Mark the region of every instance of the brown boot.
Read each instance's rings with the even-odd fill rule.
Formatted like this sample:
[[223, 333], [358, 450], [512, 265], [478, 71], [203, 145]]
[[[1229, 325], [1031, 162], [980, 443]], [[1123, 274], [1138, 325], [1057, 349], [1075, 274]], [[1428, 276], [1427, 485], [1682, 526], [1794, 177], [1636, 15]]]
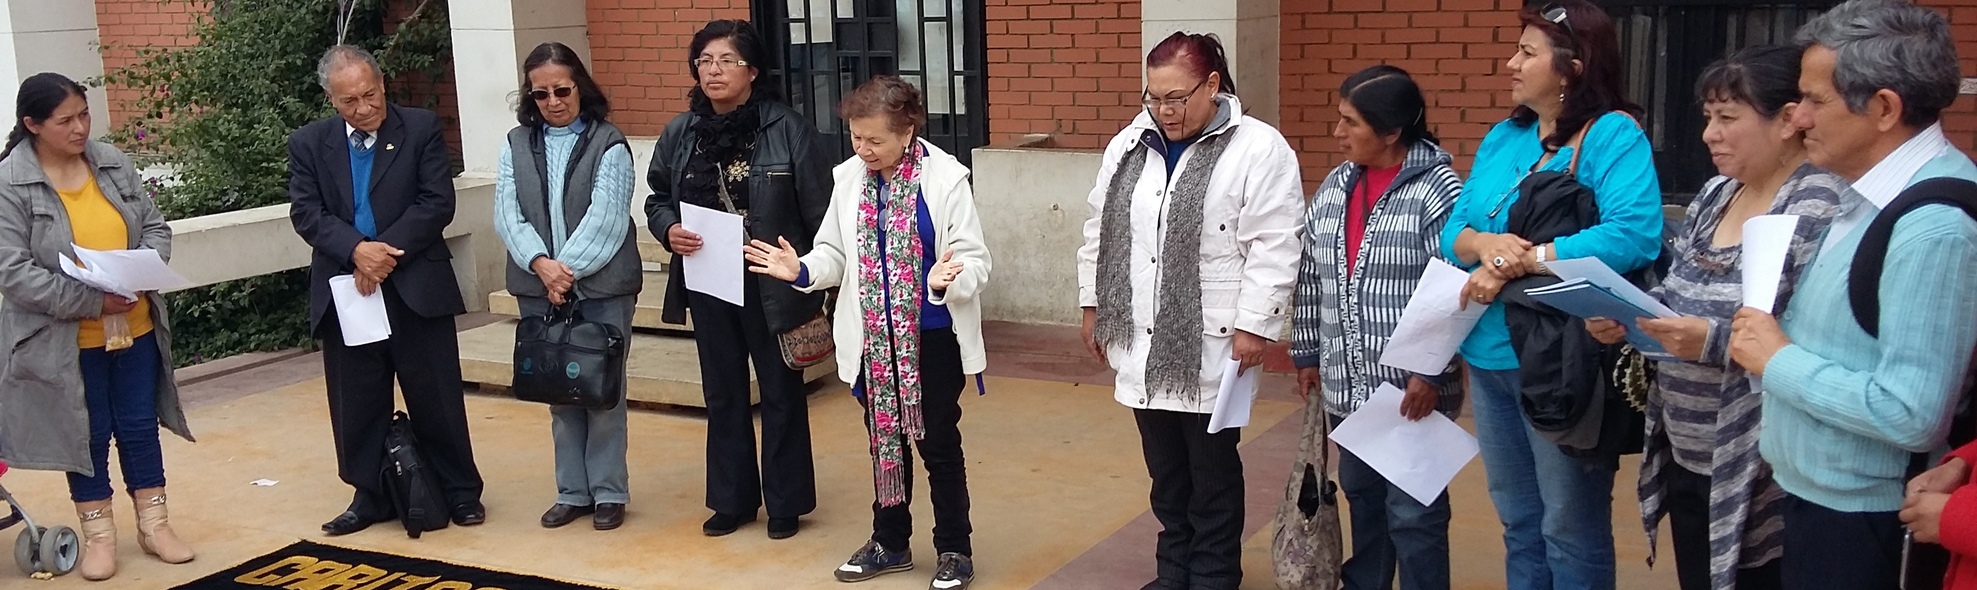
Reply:
[[117, 532], [110, 499], [76, 504], [83, 543], [77, 571], [85, 580], [98, 581], [110, 579], [117, 573]]
[[196, 556], [194, 552], [169, 526], [165, 492], [163, 488], [134, 490], [132, 499], [137, 513], [137, 527], [139, 544], [143, 551], [169, 564], [180, 564], [192, 561]]

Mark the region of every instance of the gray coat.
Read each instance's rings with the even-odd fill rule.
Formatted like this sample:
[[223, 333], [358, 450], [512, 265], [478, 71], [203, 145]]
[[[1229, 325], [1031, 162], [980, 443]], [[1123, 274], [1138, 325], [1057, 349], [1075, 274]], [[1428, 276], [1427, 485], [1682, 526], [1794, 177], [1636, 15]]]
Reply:
[[[71, 227], [67, 211], [42, 169], [29, 139], [0, 162], [0, 299], [0, 377], [0, 459], [20, 468], [54, 470], [94, 475], [89, 446], [89, 423], [79, 365], [78, 320], [100, 316], [103, 293], [67, 276], [60, 270], [58, 254], [73, 256]], [[112, 145], [91, 141], [85, 155], [95, 165], [97, 185], [121, 213], [129, 232], [129, 248], [153, 248], [169, 261], [172, 232], [159, 210], [143, 193], [141, 181], [129, 159]], [[172, 371], [168, 318], [164, 298], [154, 293], [146, 295], [161, 360], [156, 404], [162, 426], [191, 441]]]

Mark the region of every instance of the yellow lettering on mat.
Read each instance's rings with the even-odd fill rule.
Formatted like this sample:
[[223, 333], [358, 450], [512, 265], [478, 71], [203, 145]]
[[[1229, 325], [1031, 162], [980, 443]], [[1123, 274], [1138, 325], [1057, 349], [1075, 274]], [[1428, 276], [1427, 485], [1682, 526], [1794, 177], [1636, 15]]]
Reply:
[[349, 564], [340, 563], [328, 560], [322, 560], [299, 571], [274, 582], [263, 584], [267, 586], [281, 586], [290, 590], [298, 590], [300, 584], [307, 581], [328, 577], [351, 568]]
[[407, 575], [402, 578], [400, 584], [391, 590], [416, 590], [421, 587], [439, 580], [439, 577], [413, 576]]
[[277, 575], [276, 571], [289, 567], [305, 568], [317, 562], [316, 558], [305, 556], [292, 556], [237, 577], [233, 581], [243, 584], [259, 586], [270, 586], [283, 579], [283, 576]]
[[295, 590], [356, 590], [360, 587], [385, 577], [389, 572], [380, 568], [362, 564], [358, 564], [334, 576], [327, 576], [305, 583], [299, 583], [289, 587]]

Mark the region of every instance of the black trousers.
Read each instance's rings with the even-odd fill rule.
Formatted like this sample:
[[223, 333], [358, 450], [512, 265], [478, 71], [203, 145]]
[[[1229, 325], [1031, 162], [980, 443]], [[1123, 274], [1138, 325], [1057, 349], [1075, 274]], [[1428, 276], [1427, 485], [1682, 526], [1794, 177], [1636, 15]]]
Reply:
[[1792, 590], [1894, 590], [1898, 587], [1904, 529], [1896, 512], [1853, 513], [1836, 511], [1788, 494], [1783, 500], [1784, 536], [1784, 553], [1781, 566], [1783, 587]]
[[328, 311], [317, 329], [322, 342], [330, 415], [341, 479], [356, 489], [351, 509], [365, 516], [382, 517], [391, 515], [391, 502], [384, 492], [381, 475], [386, 453], [384, 442], [394, 408], [394, 378], [401, 391], [420, 449], [436, 475], [450, 505], [478, 502], [484, 487], [473, 456], [460, 371], [458, 343], [454, 316], [424, 318], [407, 307], [393, 283], [387, 281], [382, 287], [391, 329], [390, 339], [360, 346], [345, 346], [335, 310]]
[[[874, 501], [874, 540], [890, 552], [908, 550], [913, 527], [910, 507], [913, 487], [912, 466], [915, 446], [925, 466], [934, 514], [934, 545], [938, 553], [956, 553], [972, 557], [970, 507], [961, 434], [959, 427], [962, 411], [959, 400], [966, 387], [958, 341], [951, 328], [922, 332], [920, 377], [922, 384], [922, 416], [925, 433], [922, 439], [903, 449], [906, 503], [887, 508]], [[871, 416], [867, 400], [866, 424], [870, 432]]]
[[[1711, 590], [1709, 525], [1711, 521], [1709, 514], [1709, 493], [1711, 477], [1689, 471], [1671, 460], [1663, 469], [1665, 485], [1663, 505], [1668, 513], [1671, 539], [1676, 565], [1678, 583], [1681, 590]], [[1775, 590], [1781, 588], [1781, 560], [1774, 560], [1761, 566], [1738, 569], [1735, 580], [1738, 590]]]
[[[817, 502], [806, 392], [800, 372], [789, 368], [782, 359], [777, 337], [768, 328], [756, 280], [745, 281], [745, 307], [738, 307], [717, 298], [689, 290], [689, 308], [694, 326], [707, 412], [706, 507], [720, 514], [751, 515], [766, 505], [768, 517], [798, 517], [814, 511]], [[749, 369], [751, 358], [760, 390], [762, 442], [758, 472], [755, 431], [750, 406]]]
[[1155, 550], [1160, 587], [1176, 590], [1237, 590], [1241, 581], [1241, 538], [1245, 506], [1243, 470], [1237, 447], [1241, 429], [1228, 428], [1212, 435], [1205, 432], [1210, 414], [1141, 409], [1134, 411], [1153, 488], [1150, 495], [1152, 511], [1163, 527]]

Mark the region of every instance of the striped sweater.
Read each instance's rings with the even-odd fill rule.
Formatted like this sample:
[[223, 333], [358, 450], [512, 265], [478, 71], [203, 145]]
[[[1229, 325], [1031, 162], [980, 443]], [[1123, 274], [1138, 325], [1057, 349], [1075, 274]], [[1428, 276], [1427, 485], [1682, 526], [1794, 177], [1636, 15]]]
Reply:
[[[1638, 482], [1643, 522], [1652, 549], [1665, 514], [1666, 470], [1677, 468], [1708, 476], [1708, 549], [1712, 589], [1734, 588], [1738, 568], [1764, 565], [1782, 555], [1782, 518], [1775, 501], [1784, 496], [1757, 453], [1760, 396], [1754, 394], [1746, 372], [1728, 358], [1731, 319], [1742, 306], [1741, 245], [1715, 246], [1715, 235], [1741, 182], [1719, 176], [1707, 185], [1688, 209], [1686, 231], [1675, 242], [1675, 257], [1669, 275], [1653, 293], [1677, 313], [1707, 320], [1711, 324], [1699, 361], [1659, 362], [1654, 389], [1647, 402], [1647, 442]], [[1837, 211], [1846, 180], [1808, 163], [1799, 166], [1773, 196], [1765, 213], [1799, 215], [1774, 310], [1783, 310], [1798, 276], [1816, 254], [1822, 237]]]
[[[1358, 408], [1384, 382], [1404, 388], [1409, 372], [1377, 363], [1430, 259], [1440, 252], [1440, 235], [1462, 183], [1450, 166], [1451, 157], [1431, 141], [1419, 141], [1410, 150], [1395, 181], [1371, 208], [1354, 270], [1346, 272], [1346, 204], [1365, 167], [1347, 162], [1329, 174], [1309, 203], [1299, 281], [1293, 302], [1293, 335], [1291, 355], [1298, 367], [1320, 369], [1328, 414], [1345, 417]], [[1438, 410], [1451, 414], [1458, 410], [1462, 399], [1453, 379], [1428, 376], [1444, 386]]]

